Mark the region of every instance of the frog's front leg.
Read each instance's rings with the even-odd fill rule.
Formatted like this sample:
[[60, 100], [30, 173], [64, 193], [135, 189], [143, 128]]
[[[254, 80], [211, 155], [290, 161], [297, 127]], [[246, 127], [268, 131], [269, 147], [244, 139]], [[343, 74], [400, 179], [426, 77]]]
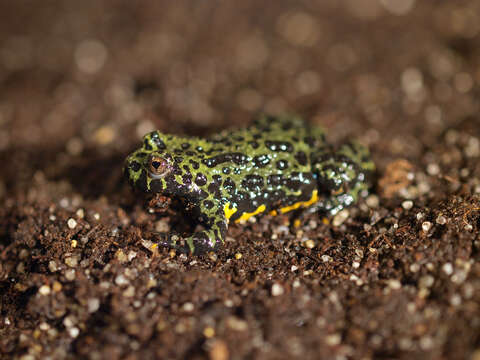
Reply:
[[224, 244], [228, 222], [219, 204], [218, 209], [210, 209], [216, 211], [210, 211], [201, 214], [206, 218], [202, 220], [206, 228], [205, 230], [198, 231], [187, 237], [183, 237], [174, 233], [155, 233], [156, 237], [156, 241], [158, 245], [175, 249], [180, 251], [197, 255], [203, 254], [211, 251], [215, 251]]

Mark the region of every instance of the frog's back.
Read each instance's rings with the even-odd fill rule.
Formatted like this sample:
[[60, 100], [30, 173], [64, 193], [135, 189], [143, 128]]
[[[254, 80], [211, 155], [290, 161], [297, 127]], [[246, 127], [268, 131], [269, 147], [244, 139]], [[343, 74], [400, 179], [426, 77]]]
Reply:
[[312, 152], [325, 145], [324, 134], [320, 128], [309, 128], [301, 118], [291, 117], [269, 117], [265, 116], [259, 118], [248, 128], [222, 133], [209, 139], [212, 146], [205, 163], [210, 166], [211, 173], [222, 177], [221, 191], [224, 199], [235, 211], [232, 216], [233, 220], [249, 218], [252, 214], [290, 206], [311, 200], [313, 192], [317, 186], [312, 174], [310, 162]]

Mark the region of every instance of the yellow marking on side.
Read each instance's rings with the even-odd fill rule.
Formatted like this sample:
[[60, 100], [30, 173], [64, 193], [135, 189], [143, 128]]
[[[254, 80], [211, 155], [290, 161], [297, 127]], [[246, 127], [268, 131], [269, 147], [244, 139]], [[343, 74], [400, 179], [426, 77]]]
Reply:
[[273, 216], [277, 216], [278, 214], [279, 213], [275, 210], [273, 210], [269, 212], [269, 215]]
[[224, 213], [227, 220], [236, 212], [237, 212], [237, 208], [230, 208], [231, 203], [226, 203], [224, 206]]
[[298, 202], [292, 205], [285, 207], [284, 207], [279, 210], [282, 214], [296, 209], [300, 207], [307, 207], [317, 202], [318, 200], [318, 192], [319, 191], [315, 190], [312, 192], [312, 196], [309, 200], [305, 201]]
[[296, 219], [295, 221], [294, 219], [294, 224], [293, 224], [295, 228], [296, 228], [300, 227], [301, 223], [302, 222], [298, 219]]
[[243, 213], [241, 217], [234, 221], [237, 223], [243, 221], [245, 221], [251, 217], [257, 214], [264, 212], [266, 208], [266, 206], [262, 204], [262, 205], [257, 208], [254, 212], [248, 213]]
[[322, 223], [326, 225], [329, 225], [330, 222], [328, 218], [322, 218]]

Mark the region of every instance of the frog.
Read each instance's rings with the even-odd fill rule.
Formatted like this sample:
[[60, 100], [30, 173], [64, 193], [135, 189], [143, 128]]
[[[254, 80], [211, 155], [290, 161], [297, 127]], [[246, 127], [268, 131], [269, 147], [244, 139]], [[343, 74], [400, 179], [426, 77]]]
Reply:
[[251, 217], [264, 213], [275, 216], [297, 210], [307, 214], [317, 212], [333, 216], [367, 194], [375, 167], [367, 147], [355, 141], [348, 141], [338, 146], [330, 144], [322, 127], [310, 124], [298, 115], [272, 115], [264, 114], [256, 117], [249, 127], [232, 130], [226, 130], [206, 138], [168, 134], [157, 130], [144, 135], [141, 146], [127, 157], [124, 168], [125, 175], [133, 187], [143, 192], [179, 199], [191, 215], [193, 220], [204, 227], [189, 236], [182, 236], [173, 232], [155, 232], [152, 248], [160, 245], [169, 248], [198, 255], [216, 251], [224, 245], [229, 223], [243, 223]]

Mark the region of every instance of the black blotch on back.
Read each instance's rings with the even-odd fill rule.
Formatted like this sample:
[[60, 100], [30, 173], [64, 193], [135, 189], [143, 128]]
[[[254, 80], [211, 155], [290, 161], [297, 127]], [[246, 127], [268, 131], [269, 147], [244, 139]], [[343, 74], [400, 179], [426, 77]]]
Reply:
[[267, 184], [273, 186], [280, 186], [284, 184], [284, 183], [282, 175], [278, 175], [274, 174], [275, 175], [269, 175], [267, 178]]
[[212, 201], [208, 200], [204, 200], [203, 202], [203, 206], [207, 209], [209, 209], [213, 208], [214, 204]]
[[295, 156], [294, 156], [298, 163], [303, 166], [307, 164], [307, 157], [305, 153], [306, 152], [300, 151], [296, 153]]
[[226, 189], [229, 194], [232, 195], [235, 193], [236, 187], [235, 183], [229, 176], [228, 178], [224, 180], [223, 184], [223, 188]]
[[311, 147], [314, 147], [315, 143], [315, 139], [313, 137], [309, 136], [308, 136], [304, 138], [304, 142]]
[[263, 188], [264, 184], [264, 179], [262, 176], [258, 175], [247, 175], [242, 181], [242, 187], [246, 189], [254, 192], [258, 192]]
[[201, 161], [207, 166], [211, 168], [223, 163], [228, 162], [232, 162], [235, 164], [239, 165], [246, 164], [248, 161], [248, 156], [242, 153], [224, 153], [226, 154], [222, 154], [205, 159]]
[[201, 173], [198, 173], [195, 179], [195, 184], [199, 185], [197, 186], [202, 186], [206, 185], [207, 181], [207, 179], [205, 175]]
[[255, 166], [255, 167], [262, 168], [266, 166], [270, 163], [270, 158], [267, 154], [263, 154], [261, 155], [256, 156], [253, 158], [253, 162]]
[[189, 160], [190, 163], [195, 170], [199, 169], [199, 164], [198, 162], [193, 160]]
[[291, 152], [293, 151], [293, 147], [291, 143], [282, 141], [274, 141], [267, 140], [265, 143], [266, 147], [272, 151], [277, 152]]
[[277, 169], [282, 170], [284, 170], [288, 168], [288, 161], [284, 160], [280, 160], [276, 162], [276, 165]]

